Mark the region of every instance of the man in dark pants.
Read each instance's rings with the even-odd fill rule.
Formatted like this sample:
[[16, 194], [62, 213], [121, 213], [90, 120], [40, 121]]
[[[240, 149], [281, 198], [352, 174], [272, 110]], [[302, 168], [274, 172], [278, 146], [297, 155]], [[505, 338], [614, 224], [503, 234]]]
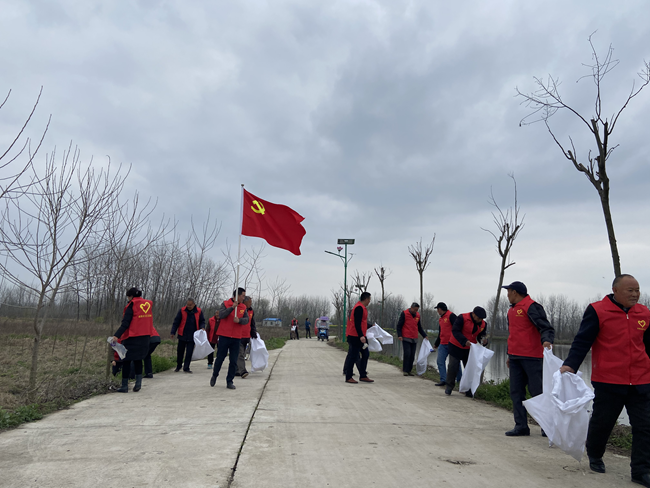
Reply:
[[190, 369], [190, 365], [194, 348], [194, 339], [193, 334], [200, 328], [205, 328], [205, 322], [203, 314], [200, 308], [196, 306], [194, 299], [188, 298], [185, 306], [180, 309], [173, 323], [171, 333], [172, 340], [178, 331], [177, 362], [177, 367], [174, 372], [180, 371], [182, 366], [184, 373], [193, 373]]
[[[449, 366], [447, 370], [447, 381], [445, 391], [446, 396], [451, 394], [455, 385], [456, 378], [461, 360], [466, 367], [469, 354], [470, 343], [476, 343], [480, 341], [485, 345], [487, 341], [486, 334], [486, 324], [484, 320], [486, 316], [486, 312], [482, 307], [476, 306], [471, 313], [462, 314], [458, 316], [452, 327], [452, 335], [448, 343], [449, 353]], [[467, 391], [465, 396], [472, 397], [471, 391]]]
[[305, 337], [307, 338], [311, 338], [311, 334], [310, 329], [311, 324], [308, 317], [307, 319], [306, 317], [304, 327], [305, 325]]
[[414, 302], [409, 309], [404, 310], [400, 315], [397, 325], [397, 331], [398, 339], [402, 342], [403, 352], [403, 376], [414, 376], [412, 371], [417, 345], [418, 332], [426, 340], [427, 336], [421, 325], [421, 320], [419, 312], [419, 304]]
[[614, 279], [612, 287], [613, 293], [588, 306], [583, 316], [580, 328], [573, 342], [567, 358], [560, 369], [562, 373], [576, 373], [587, 353], [592, 349], [592, 373], [591, 380], [595, 395], [586, 443], [586, 447], [591, 470], [605, 474], [605, 465], [602, 458], [610, 434], [624, 406], [627, 411], [632, 429], [631, 477], [634, 482], [650, 488], [650, 309], [638, 303], [640, 292], [638, 281], [632, 275], [622, 274]]
[[245, 289], [239, 288], [233, 292], [232, 298], [222, 303], [219, 312], [219, 320], [217, 354], [209, 386], [214, 387], [221, 368], [226, 356], [229, 355], [229, 366], [226, 379], [227, 389], [236, 389], [233, 382], [237, 367], [237, 361], [239, 352], [241, 333], [241, 327], [248, 324], [249, 320], [246, 307], [243, 303], [245, 296]]
[[[443, 302], [439, 302], [436, 306], [436, 310], [439, 316], [439, 333], [434, 345], [434, 350], [438, 348], [437, 361], [437, 365], [440, 377], [440, 382], [436, 383], [435, 386], [446, 386], [447, 369], [446, 362], [448, 355], [448, 344], [452, 334], [452, 325], [458, 317], [448, 309], [447, 305]], [[456, 380], [460, 382], [462, 374], [459, 368]]]
[[508, 340], [508, 354], [507, 365], [509, 369], [510, 385], [510, 395], [513, 402], [513, 408], [515, 427], [504, 434], [507, 436], [526, 436], [530, 435], [527, 419], [527, 413], [523, 403], [526, 398], [526, 385], [532, 397], [542, 394], [543, 348], [550, 349], [554, 339], [554, 329], [549, 322], [542, 306], [531, 299], [524, 283], [517, 281], [501, 288], [507, 289], [507, 296], [511, 305], [507, 315], [509, 335]]
[[344, 371], [346, 378], [346, 383], [356, 384], [358, 382], [352, 378], [354, 365], [356, 364], [360, 375], [360, 381], [370, 383], [375, 381], [368, 378], [366, 370], [369, 356], [366, 334], [367, 330], [367, 307], [371, 299], [371, 294], [367, 292], [363, 292], [360, 297], [359, 301], [352, 309], [349, 316], [346, 333], [349, 346], [344, 366]]

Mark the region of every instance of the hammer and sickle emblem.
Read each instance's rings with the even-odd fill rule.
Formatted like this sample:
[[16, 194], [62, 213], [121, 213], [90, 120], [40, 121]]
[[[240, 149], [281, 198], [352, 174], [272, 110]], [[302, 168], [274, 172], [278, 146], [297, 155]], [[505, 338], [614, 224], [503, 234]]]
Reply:
[[256, 200], [252, 201], [253, 205], [251, 208], [255, 213], [264, 215], [265, 213], [265, 209], [262, 203]]
[[151, 304], [148, 302], [146, 302], [142, 304], [141, 303], [140, 307], [142, 311], [146, 314], [148, 313], [151, 307]]
[[642, 329], [646, 327], [646, 325], [647, 325], [645, 320], [639, 320], [638, 323]]

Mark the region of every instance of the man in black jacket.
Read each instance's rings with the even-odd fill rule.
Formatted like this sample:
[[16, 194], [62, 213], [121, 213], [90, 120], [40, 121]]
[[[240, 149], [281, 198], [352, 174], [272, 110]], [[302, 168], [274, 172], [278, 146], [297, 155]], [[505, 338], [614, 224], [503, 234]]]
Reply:
[[398, 338], [402, 343], [403, 351], [403, 376], [414, 376], [412, 371], [417, 345], [418, 332], [425, 340], [427, 336], [421, 324], [421, 318], [419, 312], [419, 303], [413, 302], [410, 308], [401, 312], [396, 327]]
[[[448, 344], [449, 350], [449, 366], [447, 372], [447, 382], [445, 390], [445, 395], [451, 395], [455, 384], [457, 375], [461, 361], [466, 367], [468, 359], [470, 347], [470, 343], [481, 343], [486, 346], [487, 340], [486, 333], [488, 329], [484, 320], [487, 315], [485, 310], [482, 307], [476, 306], [471, 313], [462, 314], [458, 316], [452, 327], [452, 336]], [[467, 391], [465, 396], [472, 397], [471, 391]]]
[[200, 328], [205, 329], [205, 320], [202, 312], [200, 308], [196, 306], [194, 299], [188, 298], [185, 306], [180, 309], [175, 318], [172, 326], [171, 335], [173, 340], [178, 330], [177, 365], [175, 372], [180, 371], [182, 366], [184, 373], [193, 373], [190, 369], [190, 365], [194, 348], [194, 333]]
[[561, 373], [576, 372], [591, 348], [592, 352], [592, 373], [591, 380], [595, 395], [586, 443], [586, 448], [591, 470], [605, 474], [605, 465], [602, 458], [609, 437], [623, 408], [627, 410], [632, 428], [631, 477], [634, 482], [650, 488], [650, 312], [646, 306], [637, 303], [640, 297], [639, 282], [630, 274], [622, 274], [613, 280], [612, 289], [613, 293], [587, 307], [578, 332], [574, 339], [567, 358], [560, 369]]

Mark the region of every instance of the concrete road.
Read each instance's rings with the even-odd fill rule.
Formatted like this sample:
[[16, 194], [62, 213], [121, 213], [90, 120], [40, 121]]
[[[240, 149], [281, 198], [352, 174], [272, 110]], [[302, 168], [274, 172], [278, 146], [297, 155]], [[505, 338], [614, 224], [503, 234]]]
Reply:
[[533, 437], [507, 438], [503, 433], [514, 425], [510, 413], [454, 393], [450, 398], [431, 382], [415, 377], [403, 377], [396, 367], [370, 361], [369, 373], [376, 383], [347, 385], [341, 373], [345, 354], [316, 340], [289, 341], [281, 351], [271, 351], [268, 370], [236, 381], [237, 391], [226, 390], [223, 373], [214, 389], [208, 386], [209, 376], [205, 360], [193, 363], [194, 374], [167, 372], [145, 381], [142, 392], [99, 396], [0, 436], [0, 487], [256, 487], [399, 487], [587, 487], [634, 486], [629, 479], [629, 458], [606, 454], [607, 474], [599, 475], [547, 443], [535, 427]]

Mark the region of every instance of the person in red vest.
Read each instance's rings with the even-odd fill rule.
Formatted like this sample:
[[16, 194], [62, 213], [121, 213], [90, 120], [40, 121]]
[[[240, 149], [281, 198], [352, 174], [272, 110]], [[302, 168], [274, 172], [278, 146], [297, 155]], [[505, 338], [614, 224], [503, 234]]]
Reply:
[[121, 325], [115, 333], [113, 339], [117, 341], [121, 339], [121, 343], [126, 347], [127, 353], [122, 362], [122, 386], [116, 391], [124, 393], [128, 392], [128, 379], [131, 368], [131, 363], [134, 362], [134, 367], [136, 380], [133, 390], [135, 393], [141, 389], [142, 379], [142, 361], [147, 355], [149, 348], [151, 331], [153, 327], [152, 301], [142, 299], [142, 291], [134, 287], [127, 291], [128, 303], [124, 309]]
[[595, 395], [586, 443], [586, 448], [591, 470], [605, 474], [605, 465], [602, 458], [611, 432], [624, 406], [626, 408], [632, 428], [631, 477], [634, 482], [650, 488], [650, 310], [638, 302], [640, 295], [639, 282], [630, 274], [622, 274], [614, 279], [612, 286], [613, 293], [606, 296], [600, 301], [590, 304], [585, 311], [579, 330], [574, 339], [567, 358], [560, 369], [561, 373], [576, 373], [588, 352], [592, 349], [592, 371], [591, 380]]
[[194, 299], [188, 298], [185, 307], [182, 307], [177, 314], [172, 325], [171, 334], [172, 340], [178, 332], [177, 361], [177, 366], [174, 372], [179, 372], [182, 366], [184, 373], [193, 373], [190, 369], [190, 365], [195, 344], [194, 341], [194, 334], [197, 330], [205, 328], [205, 320], [201, 309], [196, 306]]
[[294, 317], [291, 322], [291, 332], [293, 332], [296, 340], [299, 340], [299, 331], [298, 322], [296, 318]]
[[[216, 349], [217, 344], [218, 340], [217, 332], [219, 324], [218, 309], [213, 316], [209, 320], [206, 329], [208, 340], [213, 349]], [[208, 355], [207, 358], [208, 364], [207, 369], [212, 369], [214, 360], [214, 352]]]
[[402, 342], [403, 352], [403, 376], [414, 376], [412, 371], [417, 345], [418, 332], [425, 340], [427, 336], [421, 325], [421, 318], [419, 312], [419, 303], [413, 302], [410, 308], [401, 312], [397, 325], [397, 331], [398, 339]]
[[[447, 373], [446, 362], [448, 355], [448, 346], [449, 340], [452, 334], [452, 325], [458, 317], [448, 309], [447, 305], [443, 302], [439, 302], [436, 306], [436, 310], [439, 316], [439, 333], [434, 345], [434, 350], [438, 349], [437, 358], [437, 365], [440, 377], [440, 382], [436, 383], [435, 386], [446, 386], [446, 377]], [[459, 368], [456, 381], [460, 382], [462, 374], [461, 368]]]
[[241, 326], [241, 338], [237, 364], [236, 376], [240, 376], [242, 378], [246, 378], [249, 374], [246, 369], [245, 360], [245, 353], [246, 347], [250, 342], [250, 338], [257, 338], [257, 332], [254, 317], [254, 311], [252, 307], [252, 298], [249, 296], [245, 296], [243, 303], [246, 306], [249, 319], [249, 323]]
[[543, 348], [551, 349], [554, 339], [554, 328], [548, 321], [544, 308], [539, 304], [533, 301], [527, 292], [527, 288], [523, 282], [515, 281], [509, 285], [501, 287], [507, 290], [507, 296], [511, 305], [508, 312], [507, 317], [509, 334], [508, 339], [508, 354], [507, 365], [509, 369], [510, 385], [510, 395], [513, 402], [513, 411], [515, 423], [515, 427], [504, 434], [508, 436], [526, 436], [530, 435], [527, 419], [527, 413], [523, 403], [526, 398], [526, 386], [532, 397], [542, 394]]
[[[469, 313], [462, 314], [458, 316], [452, 327], [452, 334], [449, 340], [448, 346], [449, 352], [449, 367], [447, 371], [447, 381], [445, 391], [445, 395], [451, 395], [454, 387], [457, 374], [461, 360], [466, 367], [471, 343], [477, 344], [479, 340], [485, 345], [487, 341], [486, 333], [487, 331], [485, 319], [487, 314], [483, 307], [477, 306]], [[468, 391], [465, 396], [472, 397], [472, 392]]]
[[344, 366], [344, 370], [346, 378], [346, 383], [356, 384], [358, 382], [352, 378], [354, 365], [356, 364], [362, 382], [372, 383], [375, 381], [368, 378], [366, 370], [369, 356], [366, 334], [367, 330], [367, 318], [368, 314], [367, 307], [371, 300], [371, 294], [368, 292], [363, 292], [359, 300], [350, 312], [348, 320], [346, 333], [349, 346]]
[[245, 289], [240, 287], [233, 292], [232, 298], [223, 302], [219, 310], [219, 315], [220, 321], [218, 333], [218, 343], [217, 354], [212, 375], [210, 381], [210, 386], [214, 387], [221, 368], [226, 356], [229, 355], [229, 365], [226, 379], [227, 389], [236, 389], [233, 382], [237, 367], [237, 362], [242, 331], [242, 326], [247, 325], [249, 321], [247, 310], [243, 302], [245, 297]]

